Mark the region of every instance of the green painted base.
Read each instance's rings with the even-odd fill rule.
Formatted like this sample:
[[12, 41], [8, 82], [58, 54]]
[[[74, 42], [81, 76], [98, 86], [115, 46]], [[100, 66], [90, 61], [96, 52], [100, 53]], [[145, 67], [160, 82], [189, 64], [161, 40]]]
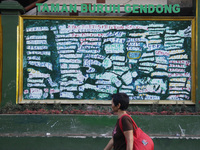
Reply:
[[[76, 138], [56, 137], [0, 137], [0, 146], [2, 150], [102, 150], [105, 146], [109, 140], [110, 139], [104, 138]], [[153, 139], [155, 145], [155, 149], [153, 150], [198, 150], [200, 146], [200, 140], [195, 139], [191, 140], [183, 139], [174, 139], [174, 140], [165, 138], [167, 139]]]

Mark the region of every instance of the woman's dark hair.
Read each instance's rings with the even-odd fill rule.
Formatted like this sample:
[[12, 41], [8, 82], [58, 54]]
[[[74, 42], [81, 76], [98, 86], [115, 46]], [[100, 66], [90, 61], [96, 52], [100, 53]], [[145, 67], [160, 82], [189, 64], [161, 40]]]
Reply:
[[121, 104], [120, 109], [122, 110], [126, 110], [128, 108], [129, 104], [129, 98], [127, 94], [123, 93], [116, 93], [118, 94], [113, 94], [112, 97], [114, 105], [116, 106], [120, 103]]

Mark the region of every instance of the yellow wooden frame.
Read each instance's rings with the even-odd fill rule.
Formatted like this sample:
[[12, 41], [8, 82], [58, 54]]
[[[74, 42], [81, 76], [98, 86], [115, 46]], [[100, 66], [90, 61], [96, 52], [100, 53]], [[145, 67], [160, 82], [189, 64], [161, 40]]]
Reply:
[[17, 86], [16, 90], [17, 94], [16, 98], [16, 102], [21, 104], [26, 103], [34, 102], [35, 103], [40, 103], [51, 104], [57, 102], [55, 103], [66, 104], [109, 104], [112, 102], [109, 100], [60, 100], [56, 99], [52, 100], [24, 100], [23, 97], [23, 21], [24, 19], [28, 19], [35, 20], [33, 19], [52, 20], [124, 20], [128, 21], [126, 20], [151, 21], [191, 21], [192, 23], [192, 37], [191, 48], [192, 52], [191, 59], [191, 69], [192, 83], [191, 90], [192, 88], [191, 95], [191, 100], [184, 101], [170, 100], [132, 100], [131, 99], [130, 104], [151, 104], [155, 103], [160, 104], [181, 104], [194, 105], [196, 100], [195, 101], [196, 95], [196, 80], [197, 76], [196, 75], [197, 65], [197, 49], [196, 40], [197, 36], [196, 27], [196, 21], [195, 17], [171, 17], [173, 16], [167, 17], [160, 17], [156, 16], [140, 17], [136, 16], [126, 17], [90, 17], [92, 16], [83, 17], [79, 16], [75, 17], [71, 17], [67, 16], [68, 17], [60, 16], [20, 16], [19, 19], [19, 26], [18, 39], [17, 66]]
[[[198, 0], [196, 0], [196, 25], [195, 32], [196, 36], [195, 34], [196, 40], [196, 45], [195, 43], [196, 49], [195, 53], [196, 51], [196, 55], [195, 60], [196, 58], [195, 65], [196, 63], [195, 69], [196, 73], [195, 77], [196, 79], [196, 83], [197, 83], [199, 79], [198, 78], [198, 68], [197, 70], [198, 66], [198, 46], [199, 48], [198, 43], [199, 38], [198, 35], [198, 31], [199, 33], [198, 28], [198, 10], [199, 12], [198, 8], [199, 10], [198, 6], [199, 4]], [[194, 90], [198, 89], [198, 84], [196, 84], [196, 89]]]
[[3, 59], [2, 61], [3, 55], [3, 34], [2, 27], [1, 18], [1, 14], [0, 17], [0, 105], [2, 101], [2, 67]]

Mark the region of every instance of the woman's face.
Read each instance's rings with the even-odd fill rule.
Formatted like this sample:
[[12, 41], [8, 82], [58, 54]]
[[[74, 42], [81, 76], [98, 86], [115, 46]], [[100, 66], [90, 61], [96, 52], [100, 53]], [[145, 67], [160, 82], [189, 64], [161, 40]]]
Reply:
[[115, 106], [112, 98], [112, 111], [114, 112], [118, 112], [119, 108], [119, 105]]

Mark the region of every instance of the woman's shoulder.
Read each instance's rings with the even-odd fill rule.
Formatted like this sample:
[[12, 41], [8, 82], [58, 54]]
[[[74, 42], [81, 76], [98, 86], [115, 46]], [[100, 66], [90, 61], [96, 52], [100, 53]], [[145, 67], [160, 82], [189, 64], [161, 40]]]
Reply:
[[123, 116], [122, 116], [121, 120], [123, 121], [121, 122], [128, 121], [132, 121], [131, 118], [131, 116], [125, 115]]
[[122, 115], [121, 122], [123, 127], [123, 131], [132, 130], [133, 130], [133, 124], [132, 120], [129, 116], [125, 115], [123, 117]]

